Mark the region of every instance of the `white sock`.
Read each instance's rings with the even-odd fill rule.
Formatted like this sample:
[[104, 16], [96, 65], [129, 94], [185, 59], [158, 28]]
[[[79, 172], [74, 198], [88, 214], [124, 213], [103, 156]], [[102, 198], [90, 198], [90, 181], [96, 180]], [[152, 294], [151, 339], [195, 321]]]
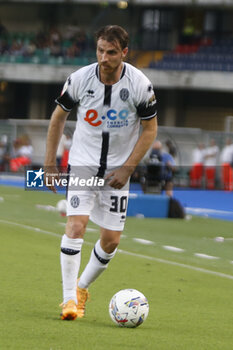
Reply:
[[99, 239], [96, 243], [94, 248], [91, 253], [90, 259], [83, 272], [79, 280], [78, 286], [81, 288], [88, 288], [89, 285], [96, 280], [96, 279], [107, 267], [109, 262], [114, 256], [117, 250], [117, 247], [112, 253], [108, 254], [101, 248], [100, 244], [100, 240]]
[[81, 256], [81, 251], [83, 240], [79, 238], [73, 239], [69, 238], [65, 233], [62, 238], [61, 245], [61, 251], [60, 255], [61, 267], [62, 276], [63, 290], [63, 303], [65, 303], [69, 300], [73, 300], [77, 303], [76, 289], [77, 287], [77, 279], [80, 266]]

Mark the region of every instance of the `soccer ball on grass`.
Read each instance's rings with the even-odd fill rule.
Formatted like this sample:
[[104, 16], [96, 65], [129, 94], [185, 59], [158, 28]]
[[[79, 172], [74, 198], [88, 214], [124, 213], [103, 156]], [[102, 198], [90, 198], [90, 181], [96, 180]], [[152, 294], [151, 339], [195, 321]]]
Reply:
[[134, 328], [142, 324], [146, 319], [148, 315], [149, 311], [149, 306], [147, 298], [140, 292], [134, 289], [124, 289], [116, 293], [112, 298], [109, 305], [109, 313], [111, 318], [117, 325], [125, 327]]

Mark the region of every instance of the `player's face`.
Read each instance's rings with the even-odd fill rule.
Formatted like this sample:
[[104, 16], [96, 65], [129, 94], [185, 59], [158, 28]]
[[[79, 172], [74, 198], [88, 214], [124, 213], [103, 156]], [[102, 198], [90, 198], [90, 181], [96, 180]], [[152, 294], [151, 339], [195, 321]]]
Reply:
[[122, 50], [118, 41], [114, 42], [109, 42], [105, 40], [100, 38], [97, 43], [97, 52], [96, 50], [97, 58], [100, 69], [101, 72], [107, 74], [111, 74], [118, 69], [121, 65], [122, 61], [125, 57], [128, 51], [128, 47]]

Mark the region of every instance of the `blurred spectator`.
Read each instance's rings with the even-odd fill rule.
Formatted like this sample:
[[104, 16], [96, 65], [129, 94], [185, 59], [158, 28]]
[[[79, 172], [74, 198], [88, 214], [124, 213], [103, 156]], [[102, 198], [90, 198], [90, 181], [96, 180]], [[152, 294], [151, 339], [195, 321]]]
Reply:
[[223, 186], [223, 189], [227, 191], [232, 191], [233, 189], [233, 170], [232, 166], [233, 160], [233, 147], [232, 140], [228, 138], [225, 145], [222, 150], [220, 154], [221, 174], [221, 178]]
[[203, 167], [204, 161], [204, 152], [205, 152], [203, 143], [201, 143], [193, 150], [192, 155], [192, 167], [190, 173], [190, 186], [196, 188], [200, 188], [202, 184], [203, 175], [204, 165]]
[[216, 144], [215, 140], [211, 138], [209, 147], [206, 148], [204, 152], [204, 156], [205, 174], [206, 188], [209, 189], [213, 189], [215, 188], [216, 168], [219, 152], [219, 148]]
[[28, 43], [28, 44], [25, 49], [25, 55], [31, 57], [29, 56], [33, 56], [36, 52], [36, 45], [34, 41], [32, 40], [31, 39]]
[[9, 52], [10, 50], [10, 54], [13, 54], [17, 56], [25, 54], [24, 53], [25, 47], [24, 49], [23, 44], [21, 40], [16, 40], [15, 38], [12, 42], [11, 46]]
[[155, 174], [162, 183], [166, 194], [171, 197], [173, 194], [173, 176], [175, 169], [175, 161], [172, 155], [169, 153], [162, 150], [162, 143], [159, 141], [155, 141], [153, 145], [152, 150], [150, 156], [150, 164], [156, 165], [157, 167], [157, 174]]
[[87, 46], [87, 39], [86, 34], [83, 30], [79, 32], [77, 36], [76, 43], [79, 50], [81, 54], [86, 50]]
[[41, 30], [37, 33], [8, 33], [4, 26], [0, 23], [0, 53], [3, 55], [8, 55], [28, 57], [32, 57], [35, 55], [46, 59], [50, 56], [57, 57], [64, 56], [62, 57], [74, 58], [84, 54], [88, 48], [89, 49], [94, 50], [94, 40], [87, 38], [86, 32], [77, 26], [67, 26], [67, 33], [65, 27], [62, 32], [55, 26], [51, 27], [49, 31], [45, 31]]
[[7, 160], [6, 162], [7, 149], [7, 145], [8, 141], [7, 135], [2, 135], [0, 139], [0, 171], [5, 171], [6, 169]]
[[23, 169], [24, 166], [31, 164], [32, 157], [33, 153], [33, 148], [30, 141], [29, 137], [26, 135], [24, 135], [17, 139], [16, 139], [13, 146], [12, 157], [8, 157], [9, 162], [10, 166], [10, 170], [13, 172], [17, 172]]
[[80, 52], [78, 47], [77, 46], [75, 41], [74, 40], [68, 48], [67, 46], [66, 53], [67, 57], [72, 58], [79, 56]]
[[192, 18], [186, 18], [183, 26], [182, 33], [181, 42], [184, 44], [191, 44], [193, 41], [195, 34], [195, 27]]
[[162, 161], [162, 143], [159, 141], [155, 141], [152, 147], [152, 149], [150, 155], [150, 164], [158, 164], [160, 165]]
[[80, 27], [78, 25], [77, 21], [73, 21], [72, 23], [68, 24], [65, 31], [64, 32], [64, 36], [63, 34], [64, 39], [68, 40], [72, 40], [73, 38], [77, 36], [78, 32], [80, 31]]
[[168, 152], [174, 159], [177, 155], [177, 151], [175, 146], [172, 142], [172, 141], [168, 139], [169, 140], [166, 140], [165, 144], [166, 144], [168, 151]]
[[50, 30], [49, 37], [49, 42], [50, 52], [52, 56], [57, 57], [61, 56], [62, 52], [61, 46], [61, 42], [62, 40], [61, 35], [59, 31], [56, 27], [52, 27]]
[[44, 31], [39, 31], [36, 35], [35, 44], [36, 42], [36, 47], [39, 49], [45, 49], [49, 47], [49, 38], [48, 33], [42, 32]]

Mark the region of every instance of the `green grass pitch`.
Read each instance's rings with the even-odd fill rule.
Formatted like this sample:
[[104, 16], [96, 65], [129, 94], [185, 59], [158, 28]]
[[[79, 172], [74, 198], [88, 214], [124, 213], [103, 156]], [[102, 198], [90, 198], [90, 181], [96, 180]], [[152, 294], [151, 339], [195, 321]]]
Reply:
[[[91, 298], [87, 305], [87, 312], [83, 319], [72, 321], [61, 321], [59, 317], [62, 292], [59, 257], [60, 251], [60, 238], [64, 231], [65, 220], [57, 212], [38, 209], [36, 205], [55, 205], [63, 196], [47, 193], [31, 192], [16, 188], [0, 186], [0, 241], [1, 291], [0, 350], [114, 350], [125, 349], [142, 350], [233, 350], [233, 239], [233, 222], [194, 217], [190, 220], [168, 219], [146, 219], [128, 218], [118, 252], [106, 271], [90, 288]], [[135, 329], [120, 328], [111, 321], [108, 312], [109, 301], [117, 291], [126, 288], [135, 288], [144, 293], [149, 301], [150, 309], [148, 318], [141, 326]], [[82, 270], [89, 257], [92, 248], [98, 237], [98, 227], [90, 223], [86, 234], [82, 252]], [[221, 243], [213, 241], [215, 236], [222, 236], [228, 239]], [[176, 252], [172, 247], [183, 249]], [[195, 255], [203, 253], [205, 258]]]

